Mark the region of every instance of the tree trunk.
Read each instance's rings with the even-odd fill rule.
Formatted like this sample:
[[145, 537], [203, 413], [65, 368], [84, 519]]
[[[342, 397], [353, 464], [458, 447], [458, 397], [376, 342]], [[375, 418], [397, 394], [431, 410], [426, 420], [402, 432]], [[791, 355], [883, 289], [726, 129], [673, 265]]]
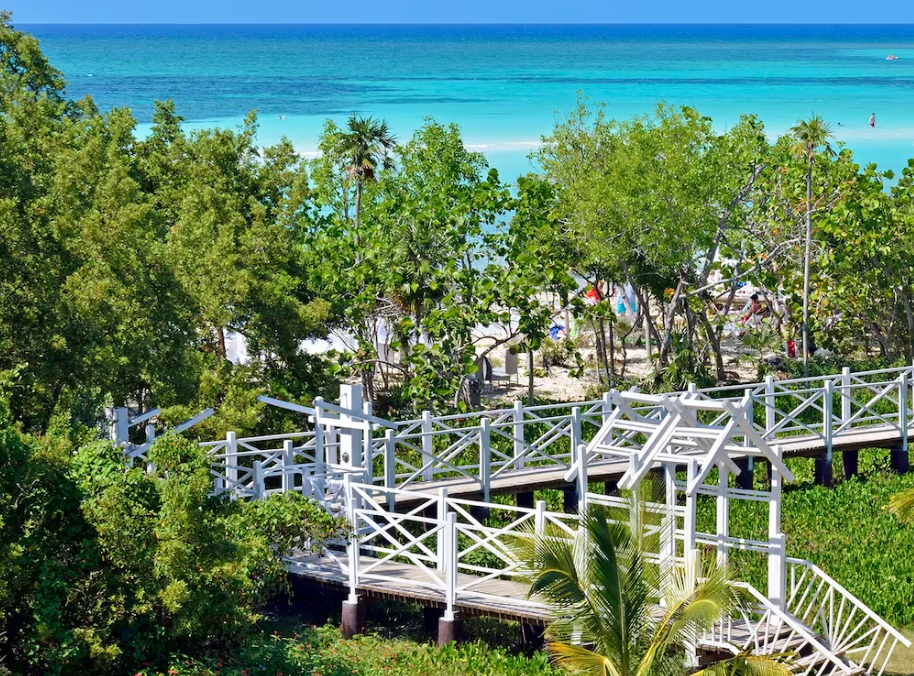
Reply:
[[360, 244], [359, 225], [362, 191], [362, 180], [360, 176], [357, 180], [356, 191], [356, 197], [354, 215], [354, 226], [353, 230], [356, 261], [360, 260]]
[[528, 401], [531, 406], [535, 405], [534, 380], [534, 354], [532, 349], [528, 347], [527, 358], [528, 380]]
[[905, 293], [904, 301], [908, 331], [908, 347], [909, 349], [908, 358], [914, 361], [914, 312], [912, 312], [910, 294], [907, 290]]
[[809, 377], [809, 306], [810, 284], [811, 250], [812, 210], [811, 204], [812, 194], [812, 174], [814, 158], [810, 153], [807, 176], [807, 197], [804, 269], [804, 282], [802, 328], [804, 371], [804, 377]]
[[698, 314], [700, 322], [703, 326], [709, 342], [711, 345], [715, 360], [715, 366], [717, 374], [717, 379], [720, 383], [726, 380], [726, 374], [724, 361], [720, 344], [720, 337], [708, 319], [706, 313], [703, 312]]
[[227, 359], [227, 354], [225, 334], [224, 327], [218, 326], [216, 333], [217, 333], [218, 349], [219, 354], [222, 359]]

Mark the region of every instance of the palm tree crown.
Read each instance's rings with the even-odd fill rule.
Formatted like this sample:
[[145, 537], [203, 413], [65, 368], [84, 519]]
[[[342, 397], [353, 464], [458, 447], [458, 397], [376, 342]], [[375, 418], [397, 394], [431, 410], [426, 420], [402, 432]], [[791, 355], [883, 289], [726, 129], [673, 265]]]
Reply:
[[834, 155], [834, 151], [828, 141], [833, 138], [833, 128], [817, 113], [805, 120], [799, 120], [789, 131], [796, 141], [793, 147], [795, 153], [810, 160], [814, 159], [815, 154], [821, 149], [830, 155]]
[[394, 165], [391, 153], [396, 149], [396, 139], [390, 132], [386, 121], [370, 117], [351, 115], [347, 124], [347, 131], [341, 134], [341, 151], [349, 163], [348, 172], [359, 180], [374, 180], [376, 168], [391, 169]]

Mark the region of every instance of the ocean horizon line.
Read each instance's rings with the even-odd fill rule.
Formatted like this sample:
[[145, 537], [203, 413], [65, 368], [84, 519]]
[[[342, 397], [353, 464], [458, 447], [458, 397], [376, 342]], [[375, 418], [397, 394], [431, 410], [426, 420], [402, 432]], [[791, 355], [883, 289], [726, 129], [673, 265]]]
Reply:
[[529, 27], [533, 26], [548, 27], [558, 26], [605, 27], [749, 27], [845, 27], [852, 26], [901, 28], [906, 27], [914, 27], [914, 22], [786, 22], [699, 22], [695, 23], [675, 22], [516, 22], [347, 22], [290, 22], [286, 23], [268, 22], [99, 22], [50, 22], [16, 21], [15, 26], [22, 28], [33, 26], [119, 26], [132, 27], [137, 26], [166, 27], [189, 26], [230, 26], [245, 27], [249, 26], [276, 27], [316, 26], [331, 27], [398, 27]]

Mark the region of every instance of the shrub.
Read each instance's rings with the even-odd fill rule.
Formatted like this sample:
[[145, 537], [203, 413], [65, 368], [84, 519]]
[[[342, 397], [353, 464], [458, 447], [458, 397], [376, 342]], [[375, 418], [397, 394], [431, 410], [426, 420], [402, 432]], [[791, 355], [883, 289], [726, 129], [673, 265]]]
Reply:
[[257, 626], [259, 606], [286, 583], [281, 559], [297, 543], [341, 535], [342, 524], [299, 495], [289, 494], [251, 503], [210, 496], [212, 485], [208, 458], [200, 447], [174, 435], [155, 443], [149, 458], [157, 466], [152, 474], [126, 465], [119, 451], [106, 442], [91, 443], [76, 450], [50, 439], [37, 440], [7, 429], [0, 432], [0, 591], [0, 655], [13, 670], [34, 673], [111, 673], [141, 659], [178, 650], [238, 644]]

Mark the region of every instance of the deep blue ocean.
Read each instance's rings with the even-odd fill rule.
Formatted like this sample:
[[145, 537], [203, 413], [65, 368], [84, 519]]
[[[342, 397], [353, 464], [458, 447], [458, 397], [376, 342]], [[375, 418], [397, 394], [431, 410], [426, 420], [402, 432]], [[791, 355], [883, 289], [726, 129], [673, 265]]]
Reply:
[[[722, 128], [735, 122], [741, 113], [758, 113], [773, 137], [783, 132], [798, 119], [817, 111], [835, 126], [837, 138], [847, 143], [859, 160], [898, 170], [914, 155], [914, 25], [821, 26], [626, 25], [18, 25], [37, 36], [55, 66], [66, 74], [71, 97], [90, 95], [102, 109], [128, 105], [145, 132], [155, 99], [173, 99], [188, 127], [237, 126], [253, 108], [260, 112], [260, 142], [267, 144], [287, 135], [302, 152], [312, 153], [325, 118], [341, 121], [354, 112], [385, 117], [401, 141], [407, 139], [426, 116], [459, 124], [468, 146], [485, 152], [506, 179], [533, 168], [526, 157], [559, 118], [574, 108], [578, 91], [606, 105], [609, 116], [625, 117], [650, 111], [658, 101], [696, 107]], [[869, 114], [877, 115], [877, 128], [869, 129]]]

